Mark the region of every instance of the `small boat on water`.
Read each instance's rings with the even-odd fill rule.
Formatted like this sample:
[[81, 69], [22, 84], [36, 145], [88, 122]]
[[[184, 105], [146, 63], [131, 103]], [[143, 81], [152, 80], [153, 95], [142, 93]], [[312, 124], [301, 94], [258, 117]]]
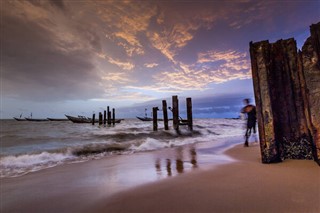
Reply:
[[149, 117], [139, 117], [137, 116], [135, 117], [142, 121], [153, 121], [153, 118]]
[[15, 117], [12, 117], [17, 121], [26, 121], [26, 119], [22, 118], [22, 114], [20, 114], [19, 118]]
[[23, 118], [19, 118], [13, 117], [16, 121], [27, 121], [27, 120]]
[[69, 119], [63, 118], [46, 118], [50, 121], [69, 121]]
[[76, 117], [68, 115], [64, 115], [66, 116], [68, 120], [72, 121], [74, 123], [92, 123], [92, 119], [84, 116], [80, 116]]
[[28, 118], [24, 118], [28, 121], [33, 121], [37, 122], [50, 121], [47, 119], [40, 119]]
[[[68, 115], [65, 115], [68, 119], [74, 123], [92, 123], [92, 119], [88, 117], [84, 116], [80, 116], [76, 117]], [[120, 123], [122, 119], [115, 119], [115, 123]], [[94, 122], [97, 123], [100, 121], [97, 119], [96, 118]], [[111, 122], [112, 124], [112, 119]], [[107, 122], [108, 124], [108, 121]]]
[[145, 108], [145, 115], [146, 116], [142, 117], [137, 116], [135, 117], [142, 121], [153, 121], [152, 114], [151, 112], [151, 117], [148, 117], [147, 114], [147, 108]]

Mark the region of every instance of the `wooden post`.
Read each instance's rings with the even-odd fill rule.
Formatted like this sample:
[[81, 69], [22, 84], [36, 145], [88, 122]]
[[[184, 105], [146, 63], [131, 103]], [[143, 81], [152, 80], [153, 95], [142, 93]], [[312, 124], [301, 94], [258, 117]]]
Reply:
[[106, 125], [106, 110], [104, 110], [103, 123], [105, 127]]
[[320, 22], [315, 27], [315, 32], [311, 31], [311, 37], [309, 37], [302, 48], [301, 52], [297, 53], [296, 41], [292, 38], [271, 43], [264, 41], [254, 43], [250, 41], [250, 53], [253, 79], [259, 131], [262, 162], [267, 163], [279, 162], [285, 159], [315, 159], [320, 166], [320, 119], [319, 115], [320, 101], [319, 88], [320, 76], [319, 59], [310, 56], [320, 55], [320, 48], [318, 48], [316, 43], [320, 41]]
[[158, 107], [153, 107], [153, 131], [157, 131], [158, 130], [157, 115], [157, 111], [159, 110]]
[[178, 96], [172, 96], [172, 105], [173, 121], [173, 128], [178, 131], [179, 129], [179, 111]]
[[165, 130], [168, 130], [169, 129], [168, 124], [168, 115], [167, 108], [167, 104], [166, 100], [163, 100], [162, 102], [163, 116], [164, 122], [164, 126]]
[[109, 106], [107, 108], [107, 114], [108, 112], [107, 117], [107, 121], [108, 125], [111, 125], [111, 114]]
[[99, 112], [99, 126], [102, 125], [103, 121], [102, 120], [102, 114], [103, 113]]
[[113, 107], [112, 112], [112, 122], [114, 126], [115, 124], [115, 109]]
[[95, 114], [93, 112], [92, 119], [92, 125], [95, 125]]
[[193, 129], [193, 125], [192, 110], [192, 102], [191, 98], [188, 98], [186, 99], [187, 115], [188, 124], [188, 128], [191, 132]]

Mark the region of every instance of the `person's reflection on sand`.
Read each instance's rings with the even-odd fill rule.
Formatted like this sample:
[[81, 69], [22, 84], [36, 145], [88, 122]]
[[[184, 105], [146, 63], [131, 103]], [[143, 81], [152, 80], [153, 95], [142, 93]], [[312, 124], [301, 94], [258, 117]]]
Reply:
[[197, 162], [197, 154], [195, 148], [191, 148], [190, 151], [191, 159], [191, 163], [193, 168], [197, 168], [198, 167]]
[[171, 164], [171, 160], [169, 159], [166, 160], [167, 162], [166, 166], [167, 170], [167, 175], [168, 177], [172, 176]]

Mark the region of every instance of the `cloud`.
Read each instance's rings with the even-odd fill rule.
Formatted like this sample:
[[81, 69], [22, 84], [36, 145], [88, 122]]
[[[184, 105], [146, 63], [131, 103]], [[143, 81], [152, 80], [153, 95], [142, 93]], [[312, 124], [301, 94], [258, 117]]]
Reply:
[[141, 86], [132, 86], [134, 85], [129, 86], [125, 86], [124, 89], [132, 90], [145, 91], [151, 92], [164, 93], [174, 93], [181, 92], [181, 89], [180, 89], [176, 87], [171, 87], [167, 85], [163, 85], [162, 83], [157, 82], [153, 85]]
[[86, 99], [103, 94], [103, 88], [96, 85], [100, 80], [99, 76], [95, 71], [95, 64], [92, 62], [93, 52], [101, 50], [100, 44], [93, 41], [99, 40], [95, 31], [82, 31], [83, 27], [83, 23], [68, 19], [64, 12], [61, 12], [61, 8], [44, 1], [34, 3], [27, 1], [5, 1], [5, 10], [2, 10], [2, 33], [3, 37], [2, 58], [3, 62], [2, 71], [2, 77], [4, 97], [16, 98], [21, 100], [52, 101], [71, 99]]
[[104, 76], [102, 76], [102, 80], [107, 81], [108, 84], [112, 83], [121, 84], [125, 84], [130, 83], [135, 81], [130, 78], [129, 77], [126, 73], [114, 72], [109, 72]]
[[192, 40], [196, 31], [200, 28], [204, 26], [202, 21], [198, 21], [190, 22], [175, 23], [170, 26], [163, 26], [164, 29], [160, 31], [153, 31], [146, 33], [154, 48], [158, 49], [164, 56], [172, 62], [176, 64], [176, 60], [174, 58], [177, 54], [179, 50], [180, 50], [188, 44], [188, 42]]
[[[189, 2], [182, 6], [181, 7], [181, 3], [169, 2], [159, 2], [158, 9], [160, 12], [157, 14], [156, 19], [157, 27], [151, 28], [146, 34], [151, 43], [153, 47], [161, 52], [167, 59], [175, 64], [177, 63], [176, 57], [183, 48], [187, 46], [189, 42], [193, 40], [196, 33], [199, 29], [210, 29], [216, 20], [218, 20], [220, 12], [215, 11], [215, 14], [209, 9], [198, 6], [201, 5], [194, 2]], [[179, 12], [177, 14], [176, 8], [179, 8]], [[214, 3], [208, 3], [210, 5]]]
[[148, 68], [153, 68], [159, 66], [159, 64], [155, 63], [145, 63], [144, 66]]
[[246, 53], [243, 53], [232, 50], [229, 50], [225, 51], [210, 51], [203, 53], [199, 53], [197, 63], [208, 63], [217, 62], [224, 63], [220, 66], [223, 68], [240, 71], [241, 70], [246, 70], [250, 69], [250, 63]]
[[138, 35], [141, 33], [146, 32], [152, 17], [156, 16], [156, 5], [146, 2], [142, 4], [137, 4], [130, 1], [98, 1], [100, 2], [95, 2], [97, 10], [97, 13], [101, 20], [107, 25], [106, 32], [106, 37], [120, 46], [125, 50], [128, 56], [139, 55], [143, 55], [145, 52]]
[[124, 70], [131, 70], [136, 66], [133, 63], [120, 61], [119, 59], [114, 59], [110, 57], [107, 57], [109, 62], [112, 64], [116, 65], [123, 69]]
[[203, 53], [199, 53], [197, 62], [194, 64], [187, 64], [180, 62], [177, 63], [176, 66], [172, 67], [173, 71], [163, 71], [155, 75], [154, 77], [158, 82], [157, 86], [174, 88], [181, 91], [196, 90], [204, 90], [208, 89], [209, 84], [214, 83], [222, 83], [233, 80], [238, 79], [247, 79], [251, 78], [250, 63], [247, 57], [246, 53], [239, 52], [232, 50], [226, 51], [210, 51]]

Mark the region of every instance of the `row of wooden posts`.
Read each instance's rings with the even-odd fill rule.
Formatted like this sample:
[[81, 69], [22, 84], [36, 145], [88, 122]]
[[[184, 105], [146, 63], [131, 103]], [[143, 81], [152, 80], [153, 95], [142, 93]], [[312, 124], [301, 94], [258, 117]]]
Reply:
[[[173, 126], [174, 130], [179, 131], [179, 126], [182, 125], [187, 125], [189, 130], [192, 131], [193, 129], [192, 105], [192, 101], [191, 98], [186, 98], [187, 118], [188, 119], [184, 120], [179, 116], [179, 103], [178, 96], [172, 96], [172, 109], [171, 107], [167, 107], [167, 103], [164, 99], [162, 102], [163, 118], [164, 124], [164, 128], [165, 130], [169, 130], [168, 120], [168, 109], [172, 111], [173, 121]], [[99, 125], [105, 124], [111, 125], [111, 124], [115, 125], [115, 110], [113, 107], [111, 113], [110, 109], [108, 105], [107, 110], [104, 110], [104, 113], [99, 112]], [[156, 131], [158, 130], [158, 118], [157, 113], [160, 109], [157, 107], [153, 107], [153, 130]], [[96, 124], [95, 123], [95, 114], [93, 114], [92, 117], [92, 125]]]
[[[163, 118], [164, 124], [164, 128], [165, 130], [169, 130], [168, 120], [168, 113], [167, 109], [171, 110], [173, 118], [172, 117], [173, 122], [173, 126], [174, 130], [179, 131], [179, 126], [182, 125], [187, 125], [189, 130], [192, 131], [193, 129], [192, 107], [192, 102], [191, 98], [186, 98], [187, 118], [186, 120], [181, 119], [179, 115], [179, 103], [178, 96], [172, 96], [172, 109], [170, 106], [168, 109], [166, 100], [162, 101]], [[153, 107], [153, 130], [156, 131], [158, 130], [158, 124], [157, 111], [160, 109], [157, 107]]]
[[[105, 109], [103, 115], [102, 112], [99, 112], [99, 116], [98, 121], [99, 125], [103, 125], [101, 124], [107, 125], [105, 124], [111, 125], [111, 124], [115, 125], [115, 110], [116, 109], [112, 108], [112, 112], [110, 111], [110, 107], [108, 106], [106, 111]], [[95, 115], [93, 112], [92, 119], [92, 125], [95, 125]], [[111, 116], [112, 114], [112, 118]]]

